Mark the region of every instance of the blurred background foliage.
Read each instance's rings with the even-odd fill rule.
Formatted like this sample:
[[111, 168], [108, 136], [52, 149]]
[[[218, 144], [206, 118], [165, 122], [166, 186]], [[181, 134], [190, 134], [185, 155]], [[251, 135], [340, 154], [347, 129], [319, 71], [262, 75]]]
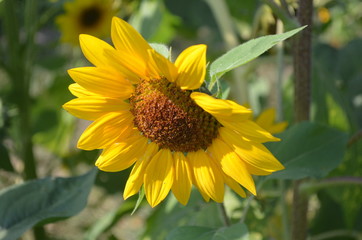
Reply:
[[[305, 151], [295, 156], [302, 157], [303, 153], [309, 153], [309, 161], [321, 163], [320, 170], [304, 188], [309, 200], [308, 223], [308, 233], [311, 239], [362, 239], [362, 143], [361, 139], [362, 114], [362, 2], [358, 0], [315, 0], [313, 16], [312, 100], [312, 121], [339, 130], [331, 139], [328, 130], [306, 126], [297, 129], [293, 128], [294, 117], [293, 112], [294, 104], [292, 56], [293, 50], [290, 39], [270, 50], [262, 56], [222, 77], [219, 83], [221, 97], [235, 100], [242, 104], [249, 104], [256, 116], [269, 107], [276, 109], [278, 121], [287, 120], [291, 128], [281, 135], [283, 140], [302, 130], [313, 132], [317, 138], [304, 137]], [[88, 65], [78, 46], [60, 42], [61, 33], [55, 19], [64, 12], [64, 0], [37, 1], [33, 0], [2, 0], [0, 7], [0, 190], [31, 179], [49, 177], [67, 177], [80, 175], [92, 169], [99, 151], [82, 151], [76, 148], [77, 139], [88, 123], [77, 119], [64, 111], [60, 106], [72, 98], [67, 87], [73, 82], [65, 71], [70, 68]], [[130, 22], [149, 42], [166, 44], [172, 47], [173, 57], [189, 45], [203, 43], [208, 45], [207, 56], [210, 62], [232, 48], [246, 41], [263, 35], [280, 33], [295, 27], [292, 22], [283, 21], [282, 16], [271, 9], [269, 0], [186, 0], [182, 1], [164, 0], [125, 0], [115, 2], [118, 16]], [[182, 226], [201, 226], [210, 232], [208, 239], [217, 239], [217, 229], [224, 225], [217, 204], [204, 202], [198, 193], [193, 193], [189, 203], [185, 208], [171, 196], [163, 203], [154, 209], [142, 203], [134, 214], [130, 215], [137, 200], [137, 196], [123, 202], [122, 193], [129, 171], [118, 173], [98, 173], [85, 208], [80, 214], [69, 219], [44, 225], [42, 236], [51, 239], [184, 239], [180, 229], [170, 233], [172, 229]], [[239, 230], [247, 226], [248, 234], [244, 239], [287, 239], [290, 229], [291, 204], [292, 200], [291, 184], [293, 177], [277, 177], [270, 181], [259, 180], [259, 196], [242, 199], [231, 192], [226, 193], [225, 206], [232, 223], [243, 222]], [[313, 145], [318, 146], [335, 139], [335, 149], [328, 149], [330, 159], [321, 159]], [[275, 1], [293, 15], [298, 8], [298, 3], [294, 0]], [[21, 239], [36, 239], [29, 230]], [[270, 146], [273, 152], [278, 156], [278, 146]], [[297, 173], [304, 165], [291, 166]], [[292, 143], [282, 142], [286, 148], [293, 147]], [[198, 236], [194, 234], [193, 239], [205, 239]], [[343, 140], [349, 138], [346, 148]]]

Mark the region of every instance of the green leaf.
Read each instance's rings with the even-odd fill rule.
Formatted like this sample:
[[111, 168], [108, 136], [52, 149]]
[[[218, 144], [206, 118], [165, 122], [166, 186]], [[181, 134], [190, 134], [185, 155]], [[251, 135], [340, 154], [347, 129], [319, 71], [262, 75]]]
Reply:
[[230, 226], [217, 229], [207, 227], [193, 226], [188, 226], [180, 227], [175, 229], [167, 236], [166, 240], [182, 240], [186, 239], [201, 240], [245, 240], [249, 239], [248, 230], [244, 224], [239, 223]]
[[165, 57], [165, 58], [170, 59], [171, 55], [171, 53], [170, 48], [163, 44], [155, 43], [150, 43], [151, 47], [157, 52]]
[[134, 207], [133, 211], [132, 211], [131, 215], [133, 215], [140, 206], [143, 201], [145, 195], [144, 188], [141, 188], [140, 192], [139, 190], [139, 195], [135, 206]]
[[11, 187], [0, 192], [0, 239], [5, 240], [16, 239], [20, 237], [24, 232], [32, 227], [36, 224], [44, 221], [70, 217], [80, 212], [86, 205], [89, 193], [97, 173], [97, 169], [95, 168], [84, 175], [76, 177], [66, 178], [47, 178], [30, 181], [17, 185]]
[[164, 240], [171, 230], [181, 226], [190, 225], [198, 225], [206, 227], [214, 228], [224, 225], [219, 217], [220, 213], [216, 202], [212, 202], [206, 203], [196, 189], [193, 189], [187, 206], [180, 204], [173, 195], [169, 195], [165, 202], [154, 210], [148, 218], [146, 228], [144, 233], [142, 239]]
[[285, 167], [284, 170], [274, 173], [266, 178], [271, 179], [276, 178], [281, 179], [300, 179], [306, 177], [311, 177], [320, 178], [326, 176], [329, 172], [337, 167], [342, 161], [346, 146], [347, 140], [347, 134], [332, 128], [320, 124], [309, 122], [302, 122], [292, 127], [278, 136], [283, 140], [277, 143], [271, 143], [267, 144], [268, 147], [278, 160], [282, 162]]
[[213, 240], [248, 240], [249, 238], [248, 230], [246, 226], [247, 225], [245, 225], [241, 223], [238, 223], [230, 226], [221, 228], [217, 230], [212, 239]]
[[166, 240], [182, 240], [186, 239], [201, 240], [211, 240], [213, 235], [214, 235], [215, 231], [213, 228], [194, 226], [184, 226], [186, 227], [181, 227], [177, 228], [170, 233], [166, 238]]
[[256, 39], [251, 40], [232, 49], [214, 61], [210, 66], [210, 75], [212, 79], [219, 78], [224, 74], [229, 71], [246, 63], [254, 59], [259, 56], [278, 43], [294, 35], [306, 27], [304, 26], [281, 34], [264, 36]]

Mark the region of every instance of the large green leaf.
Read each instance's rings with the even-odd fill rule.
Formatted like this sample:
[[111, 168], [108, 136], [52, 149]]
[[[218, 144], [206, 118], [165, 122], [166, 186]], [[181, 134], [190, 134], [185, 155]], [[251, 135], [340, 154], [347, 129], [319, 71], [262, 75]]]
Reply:
[[230, 226], [217, 229], [207, 227], [193, 226], [186, 226], [177, 228], [170, 233], [165, 240], [182, 240], [186, 239], [201, 240], [245, 240], [249, 239], [248, 230], [244, 224], [239, 223]]
[[46, 221], [50, 222], [52, 220], [70, 217], [80, 212], [85, 207], [89, 193], [98, 170], [95, 168], [84, 175], [76, 177], [66, 178], [47, 178], [34, 180], [5, 189], [0, 192], [0, 239], [4, 240], [17, 239], [27, 230], [39, 222]]
[[159, 207], [155, 208], [152, 214], [148, 219], [146, 228], [142, 239], [164, 240], [171, 230], [181, 226], [190, 225], [196, 225], [213, 228], [213, 229], [223, 225], [223, 224], [219, 216], [220, 212], [216, 202], [212, 202], [206, 203], [195, 189], [193, 189], [187, 207], [180, 204], [172, 194]]
[[267, 178], [292, 179], [300, 179], [306, 177], [314, 177], [318, 178], [326, 176], [329, 172], [337, 167], [341, 162], [345, 151], [347, 140], [347, 134], [340, 131], [320, 124], [309, 122], [304, 122], [295, 125], [278, 136], [283, 140], [277, 143], [272, 143], [266, 144], [274, 154], [284, 165], [286, 169], [272, 174]]
[[259, 56], [278, 43], [292, 36], [307, 26], [302, 27], [280, 34], [264, 36], [251, 40], [232, 49], [214, 61], [210, 66], [210, 73], [211, 79], [219, 78], [225, 73], [250, 61], [254, 59]]
[[215, 231], [213, 228], [196, 226], [184, 226], [186, 227], [181, 227], [177, 228], [170, 233], [167, 237], [166, 240], [182, 240], [186, 239], [201, 240], [211, 240], [213, 235], [214, 235]]

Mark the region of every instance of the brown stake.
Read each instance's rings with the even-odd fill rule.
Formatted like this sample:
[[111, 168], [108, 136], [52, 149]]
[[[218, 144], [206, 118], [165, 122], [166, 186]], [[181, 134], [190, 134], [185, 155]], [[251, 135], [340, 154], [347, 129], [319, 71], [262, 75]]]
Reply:
[[[295, 96], [295, 120], [298, 122], [309, 120], [310, 108], [311, 71], [311, 47], [312, 25], [313, 4], [313, 0], [299, 0], [299, 6], [297, 15], [300, 25], [308, 25], [308, 27], [302, 31], [300, 35], [296, 39], [294, 43], [294, 62], [295, 82], [294, 86]], [[302, 182], [307, 180], [305, 179], [295, 181], [293, 192], [293, 206], [292, 229], [292, 240], [305, 240], [307, 237], [307, 222], [308, 198], [302, 195], [299, 188]]]

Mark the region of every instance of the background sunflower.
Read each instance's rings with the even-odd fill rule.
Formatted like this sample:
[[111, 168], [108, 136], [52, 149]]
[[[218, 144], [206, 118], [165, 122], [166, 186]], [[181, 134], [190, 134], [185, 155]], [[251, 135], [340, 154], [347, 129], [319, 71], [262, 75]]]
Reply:
[[56, 22], [60, 28], [61, 34], [61, 41], [77, 45], [79, 44], [79, 34], [90, 34], [101, 38], [109, 36], [110, 30], [110, 25], [112, 16], [116, 15], [117, 9], [115, 1], [111, 0], [74, 0], [76, 1], [65, 2], [64, 7], [65, 13], [57, 17]]

